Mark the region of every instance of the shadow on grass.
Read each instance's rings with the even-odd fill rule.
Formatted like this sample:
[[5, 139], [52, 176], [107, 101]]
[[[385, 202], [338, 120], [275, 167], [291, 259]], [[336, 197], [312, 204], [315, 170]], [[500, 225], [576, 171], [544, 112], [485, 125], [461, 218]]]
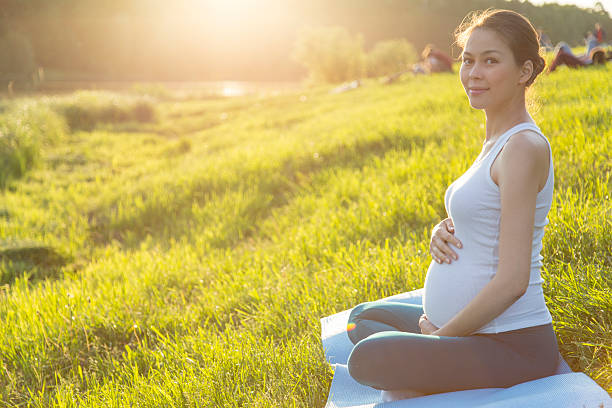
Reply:
[[68, 259], [53, 248], [49, 246], [32, 243], [20, 243], [7, 246], [0, 246], [0, 285], [9, 284], [13, 283], [17, 278], [26, 274], [30, 282], [34, 282], [47, 279], [55, 279], [59, 277], [61, 268], [67, 264]]

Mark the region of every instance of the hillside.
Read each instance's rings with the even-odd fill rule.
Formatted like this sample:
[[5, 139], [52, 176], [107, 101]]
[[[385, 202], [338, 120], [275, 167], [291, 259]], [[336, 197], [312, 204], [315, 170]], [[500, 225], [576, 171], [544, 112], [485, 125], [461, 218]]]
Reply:
[[[22, 177], [9, 182], [0, 199], [0, 319], [0, 405], [64, 406], [208, 406], [212, 407], [271, 406], [323, 407], [333, 372], [325, 363], [319, 338], [320, 318], [361, 302], [422, 287], [429, 262], [428, 246], [431, 227], [445, 217], [443, 195], [447, 185], [464, 172], [479, 152], [484, 135], [484, 114], [471, 109], [455, 74], [407, 78], [390, 86], [367, 80], [360, 89], [331, 95], [327, 86], [277, 95], [208, 99], [159, 96], [153, 99], [155, 121], [98, 123], [83, 131], [73, 125], [57, 142], [43, 145], [38, 163]], [[584, 371], [612, 394], [612, 207], [611, 203], [612, 97], [612, 65], [573, 71], [564, 68], [537, 81], [533, 94], [536, 120], [551, 142], [555, 167], [555, 194], [544, 241], [544, 289], [562, 354], [574, 370]], [[52, 97], [6, 103], [4, 115], [12, 105], [57, 106]], [[75, 95], [76, 103], [104, 97], [104, 93]]]

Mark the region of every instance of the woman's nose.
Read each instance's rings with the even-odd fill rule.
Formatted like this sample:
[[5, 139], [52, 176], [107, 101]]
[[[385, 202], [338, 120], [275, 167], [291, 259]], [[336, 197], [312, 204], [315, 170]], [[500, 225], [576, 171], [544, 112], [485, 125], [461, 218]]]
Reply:
[[481, 68], [480, 64], [476, 63], [470, 69], [468, 74], [469, 78], [481, 78], [482, 74], [481, 73]]

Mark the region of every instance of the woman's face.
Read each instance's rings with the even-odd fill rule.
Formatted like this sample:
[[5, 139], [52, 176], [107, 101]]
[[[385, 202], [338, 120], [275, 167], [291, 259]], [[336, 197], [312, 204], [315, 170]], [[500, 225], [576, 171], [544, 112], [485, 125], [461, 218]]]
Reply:
[[460, 70], [460, 78], [463, 86], [473, 108], [498, 110], [502, 109], [524, 90], [524, 83], [528, 80], [530, 75], [525, 78], [526, 72], [519, 67], [515, 61], [512, 51], [496, 32], [488, 29], [479, 28], [473, 30], [464, 48], [462, 55], [462, 64]]

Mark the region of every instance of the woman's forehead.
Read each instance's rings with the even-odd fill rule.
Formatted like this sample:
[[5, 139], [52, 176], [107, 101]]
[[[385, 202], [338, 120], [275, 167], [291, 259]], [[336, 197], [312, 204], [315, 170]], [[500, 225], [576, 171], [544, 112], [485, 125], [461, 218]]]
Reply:
[[502, 54], [511, 52], [509, 47], [498, 33], [489, 29], [478, 28], [473, 30], [468, 39], [463, 50], [463, 54], [469, 54], [473, 55], [480, 54], [498, 53]]

